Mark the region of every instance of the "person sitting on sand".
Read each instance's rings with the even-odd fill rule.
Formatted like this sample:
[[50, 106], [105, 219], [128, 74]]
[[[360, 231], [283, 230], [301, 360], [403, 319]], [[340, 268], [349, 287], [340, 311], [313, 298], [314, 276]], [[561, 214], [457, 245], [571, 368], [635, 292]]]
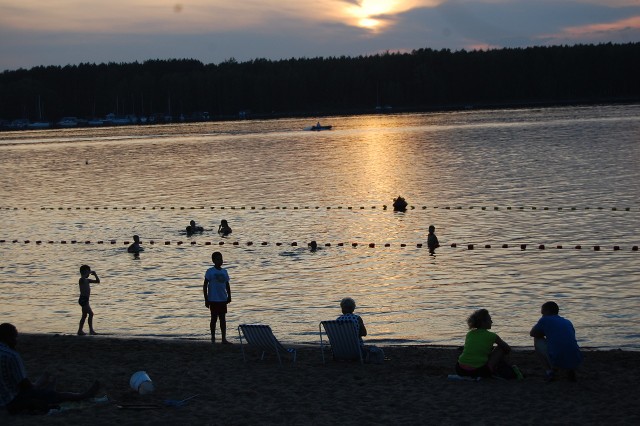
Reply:
[[346, 297], [341, 300], [340, 305], [342, 313], [337, 319], [339, 321], [350, 321], [354, 322], [357, 326], [358, 331], [358, 335], [360, 338], [361, 345], [365, 345], [364, 344], [361, 338], [367, 335], [367, 330], [362, 319], [359, 315], [353, 314], [356, 307], [355, 300], [349, 297]]
[[496, 371], [499, 364], [503, 362], [511, 350], [508, 344], [503, 341], [497, 334], [490, 331], [492, 324], [492, 320], [487, 309], [481, 309], [476, 311], [468, 317], [467, 323], [470, 330], [466, 334], [463, 352], [459, 357], [455, 367], [456, 373], [460, 376], [466, 376], [475, 378], [480, 377], [492, 377]]
[[232, 233], [232, 230], [228, 224], [227, 220], [222, 219], [218, 229], [218, 233], [222, 236], [226, 236]]
[[405, 212], [406, 212], [408, 203], [406, 201], [403, 197], [399, 196], [393, 200], [393, 207], [394, 211]]
[[25, 367], [21, 357], [15, 349], [17, 344], [18, 332], [15, 326], [9, 323], [2, 323], [0, 327], [0, 406], [5, 407], [10, 414], [15, 414], [23, 412], [28, 412], [34, 414], [45, 414], [52, 408], [57, 408], [57, 404], [68, 401], [78, 401], [94, 397], [100, 388], [100, 384], [97, 380], [84, 393], [59, 392], [55, 390], [56, 381], [46, 374], [39, 378], [36, 382], [32, 382], [28, 379]]
[[198, 226], [194, 220], [190, 220], [190, 225], [186, 227], [186, 229], [187, 235], [191, 235], [195, 233], [200, 233], [204, 230], [202, 226]]
[[566, 370], [570, 381], [576, 381], [576, 370], [582, 362], [583, 357], [577, 342], [573, 325], [570, 321], [558, 315], [559, 313], [559, 307], [553, 300], [542, 304], [541, 311], [542, 316], [534, 327], [530, 330], [530, 336], [534, 338], [534, 345], [535, 351], [541, 360], [546, 371], [546, 380], [551, 381], [555, 379], [559, 369]]
[[143, 251], [143, 249], [140, 245], [140, 239], [138, 235], [134, 235], [133, 238], [134, 242], [127, 248], [128, 253], [132, 253], [137, 254]]

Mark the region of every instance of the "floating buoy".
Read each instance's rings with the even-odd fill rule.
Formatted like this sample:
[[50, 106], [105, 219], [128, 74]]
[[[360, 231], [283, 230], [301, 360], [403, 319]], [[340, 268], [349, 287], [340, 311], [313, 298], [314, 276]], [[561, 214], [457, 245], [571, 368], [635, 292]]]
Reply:
[[38, 241], [37, 239], [36, 244], [40, 244], [43, 242], [39, 240]]
[[600, 250], [600, 246], [597, 245], [593, 247], [594, 251], [598, 251]]
[[205, 244], [206, 246], [211, 245], [211, 242], [210, 241], [206, 241]]
[[261, 245], [264, 246], [268, 245], [268, 243], [266, 242], [262, 242]]
[[632, 249], [632, 251], [638, 251], [638, 246], [633, 246]]
[[403, 247], [406, 247], [406, 244], [403, 243], [399, 246]]
[[156, 243], [155, 242], [154, 240], [150, 240], [149, 243], [150, 244], [152, 245]]
[[277, 241], [276, 246], [280, 246], [283, 244], [279, 242], [278, 243]]
[[580, 250], [582, 248], [581, 245], [577, 245], [576, 244], [575, 249]]
[[544, 244], [540, 244], [542, 245], [538, 245], [540, 246], [538, 247], [540, 250], [544, 250], [545, 249], [545, 245]]
[[375, 248], [375, 243], [370, 243], [369, 246], [371, 248]]
[[491, 245], [487, 244], [485, 246], [486, 249], [490, 249], [491, 247]]
[[341, 247], [345, 244], [341, 242], [341, 243], [336, 244]]
[[172, 243], [169, 241], [165, 241], [164, 243], [165, 245], [169, 245]]
[[456, 243], [452, 243], [451, 246], [452, 248], [456, 248], [457, 246], [457, 244]]
[[619, 246], [615, 246], [614, 245], [613, 250], [616, 251], [620, 250], [620, 247]]
[[352, 243], [352, 247], [357, 247], [358, 243]]
[[219, 244], [220, 246], [221, 244], [221, 246], [225, 244], [225, 242], [224, 241], [220, 241]]
[[247, 244], [247, 246], [249, 246], [253, 245], [253, 242], [249, 241], [245, 244]]
[[419, 243], [415, 246], [417, 246], [417, 248], [422, 248], [423, 244], [421, 243]]
[[26, 244], [30, 243], [30, 240], [25, 240], [24, 243]]
[[557, 249], [561, 249], [564, 247], [561, 245], [557, 245], [556, 247]]
[[385, 246], [386, 247], [390, 247], [390, 243], [385, 243], [384, 247]]
[[526, 250], [526, 246], [528, 245], [525, 244], [521, 244], [520, 246], [521, 250]]
[[291, 246], [297, 246], [298, 245], [297, 242], [293, 242], [292, 241]]
[[233, 245], [237, 245], [235, 246], [239, 245], [239, 242], [238, 241], [234, 241], [233, 244]]
[[191, 241], [190, 245], [191, 243], [191, 245], [195, 245], [198, 243], [195, 241]]
[[472, 244], [470, 244], [467, 246], [468, 250], [472, 250], [474, 249], [474, 245]]
[[508, 248], [508, 244], [504, 244], [503, 243], [502, 248]]
[[64, 239], [63, 241], [62, 239], [61, 244], [66, 244], [67, 243]]
[[329, 243], [325, 243], [325, 247], [331, 247], [331, 244]]
[[91, 244], [91, 241], [87, 240], [86, 242], [85, 240], [85, 244]]

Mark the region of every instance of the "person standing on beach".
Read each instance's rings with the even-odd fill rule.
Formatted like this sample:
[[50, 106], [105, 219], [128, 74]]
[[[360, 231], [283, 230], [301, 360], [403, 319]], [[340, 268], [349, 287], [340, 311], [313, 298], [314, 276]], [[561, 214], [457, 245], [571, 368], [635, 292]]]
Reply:
[[[88, 265], [82, 265], [80, 268], [80, 276], [79, 283], [80, 295], [78, 302], [82, 309], [82, 314], [77, 335], [83, 335], [87, 334], [83, 330], [85, 321], [88, 317], [89, 330], [91, 335], [97, 335], [93, 327], [93, 318], [94, 314], [90, 306], [89, 302], [91, 290], [90, 283], [100, 283], [100, 280], [95, 271], [92, 271]], [[94, 280], [89, 278], [90, 274], [94, 276]]]
[[78, 401], [95, 396], [101, 385], [96, 380], [89, 389], [83, 393], [57, 392], [55, 388], [56, 381], [46, 374], [34, 383], [28, 379], [25, 367], [21, 357], [15, 350], [17, 344], [18, 332], [15, 326], [9, 323], [2, 323], [0, 327], [0, 407], [5, 407], [10, 414], [17, 414], [21, 412], [27, 412], [35, 414], [45, 414], [58, 403], [66, 401]]
[[502, 364], [511, 350], [508, 344], [503, 341], [497, 334], [490, 331], [493, 322], [487, 309], [479, 309], [468, 317], [467, 322], [469, 330], [465, 338], [464, 348], [462, 353], [459, 357], [455, 367], [456, 373], [460, 376], [466, 376], [475, 378], [480, 377], [491, 377], [497, 372], [499, 364]]
[[439, 247], [439, 242], [437, 237], [435, 234], [435, 227], [434, 225], [430, 225], [428, 229], [428, 235], [427, 244], [429, 252], [431, 255], [435, 254], [435, 249]]
[[229, 276], [226, 269], [222, 268], [223, 260], [223, 255], [219, 252], [214, 252], [211, 257], [214, 265], [206, 271], [203, 286], [205, 305], [210, 310], [211, 316], [210, 324], [211, 338], [212, 343], [215, 343], [215, 333], [217, 321], [219, 317], [222, 342], [224, 344], [231, 344], [226, 338], [226, 320], [227, 306], [231, 301], [231, 293], [229, 281]]
[[581, 363], [583, 358], [575, 336], [575, 330], [572, 323], [559, 315], [559, 307], [553, 300], [542, 304], [541, 311], [542, 316], [534, 327], [530, 330], [530, 336], [534, 338], [534, 347], [536, 352], [544, 365], [546, 380], [551, 381], [555, 380], [559, 369], [567, 370], [569, 381], [576, 381], [576, 370]]

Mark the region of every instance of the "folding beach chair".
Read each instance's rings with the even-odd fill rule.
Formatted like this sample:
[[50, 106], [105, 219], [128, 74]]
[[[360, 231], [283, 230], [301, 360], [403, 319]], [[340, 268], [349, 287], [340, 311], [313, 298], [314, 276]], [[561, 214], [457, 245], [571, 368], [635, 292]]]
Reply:
[[361, 343], [358, 333], [357, 323], [350, 321], [340, 321], [335, 320], [331, 321], [322, 321], [319, 325], [320, 342], [322, 354], [323, 362], [325, 362], [324, 351], [324, 345], [322, 337], [322, 329], [323, 327], [328, 338], [334, 360], [358, 360], [363, 364], [363, 357]]
[[247, 346], [252, 346], [262, 351], [261, 360], [264, 359], [265, 352], [270, 351], [274, 351], [278, 358], [280, 365], [282, 365], [281, 354], [290, 354], [292, 358], [292, 362], [295, 363], [296, 359], [296, 348], [286, 348], [280, 344], [274, 335], [269, 325], [251, 324], [242, 324], [238, 326], [238, 332], [244, 361], [246, 362], [246, 359], [243, 342], [243, 334]]

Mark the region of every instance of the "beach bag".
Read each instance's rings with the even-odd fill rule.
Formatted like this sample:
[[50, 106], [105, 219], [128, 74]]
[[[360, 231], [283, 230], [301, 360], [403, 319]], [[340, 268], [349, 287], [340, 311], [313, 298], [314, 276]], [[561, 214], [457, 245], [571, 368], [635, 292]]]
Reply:
[[376, 346], [367, 346], [364, 348], [365, 354], [365, 363], [372, 364], [382, 364], [384, 361], [384, 353], [382, 349]]

